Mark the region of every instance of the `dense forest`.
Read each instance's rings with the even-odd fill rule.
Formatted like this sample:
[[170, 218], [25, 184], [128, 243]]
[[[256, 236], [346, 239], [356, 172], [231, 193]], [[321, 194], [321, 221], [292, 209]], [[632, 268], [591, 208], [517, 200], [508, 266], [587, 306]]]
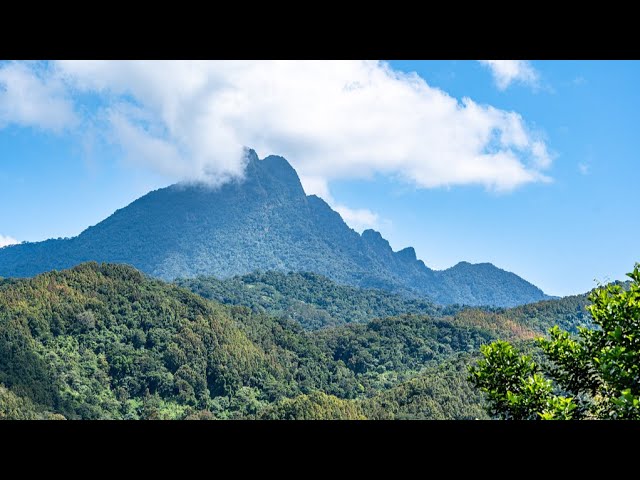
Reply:
[[[583, 295], [510, 309], [443, 309], [374, 291], [348, 291], [320, 276], [263, 273], [219, 283], [202, 280], [180, 286], [153, 279], [129, 266], [88, 262], [69, 270], [48, 272], [29, 279], [0, 279], [0, 418], [228, 419], [241, 418], [485, 418], [481, 396], [466, 381], [466, 367], [476, 356], [480, 346], [504, 338], [523, 345], [558, 321], [571, 326], [589, 322]], [[329, 321], [300, 321], [299, 301]], [[242, 283], [227, 306], [218, 302], [220, 292], [230, 292], [233, 281]], [[215, 299], [207, 299], [186, 289], [186, 285]], [[304, 285], [296, 295], [286, 291]], [[257, 297], [246, 292], [261, 291]]]
[[395, 252], [378, 231], [366, 230], [361, 234], [348, 227], [339, 214], [319, 197], [305, 193], [295, 170], [284, 158], [272, 155], [260, 161], [253, 150], [247, 154], [246, 176], [240, 181], [231, 181], [216, 189], [200, 184], [178, 184], [150, 192], [74, 238], [55, 239], [0, 248], [0, 277], [27, 277], [55, 269], [66, 269], [87, 261], [95, 261], [128, 264], [156, 278], [171, 280], [180, 277], [213, 276], [225, 278], [261, 270], [317, 272], [343, 284], [366, 288], [374, 288], [431, 300], [439, 304], [488, 305], [510, 307], [548, 298], [541, 290], [513, 273], [502, 270], [489, 263], [473, 264], [463, 262], [443, 271], [432, 270], [416, 257], [416, 253], [411, 246]]
[[351, 323], [361, 323], [369, 320], [408, 313], [439, 316], [459, 310], [463, 307], [455, 305], [442, 307], [425, 300], [411, 298], [377, 289], [365, 289], [338, 284], [323, 275], [307, 272], [270, 272], [256, 272], [223, 280], [212, 277], [199, 277], [192, 279], [177, 279], [176, 283], [206, 298], [226, 304], [247, 306], [253, 310], [265, 312], [297, 321], [306, 329], [314, 329]]

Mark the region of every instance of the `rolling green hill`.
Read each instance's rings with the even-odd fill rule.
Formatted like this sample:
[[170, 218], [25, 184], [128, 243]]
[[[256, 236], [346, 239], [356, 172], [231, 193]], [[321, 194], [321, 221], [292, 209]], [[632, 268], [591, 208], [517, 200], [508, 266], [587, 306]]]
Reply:
[[437, 316], [456, 311], [463, 307], [455, 306], [441, 307], [427, 301], [404, 296], [377, 289], [365, 289], [338, 284], [321, 275], [307, 272], [289, 273], [271, 271], [254, 273], [222, 280], [212, 277], [199, 277], [192, 279], [178, 279], [175, 283], [206, 298], [226, 304], [245, 306], [255, 310], [297, 321], [305, 328], [310, 330], [350, 323], [362, 323], [373, 319], [410, 313]]
[[[395, 402], [388, 415], [405, 418], [469, 418], [479, 411], [476, 396], [459, 397], [466, 387], [458, 365], [481, 345], [497, 338], [528, 339], [536, 333], [526, 325], [524, 313], [512, 317], [509, 309], [499, 313], [468, 309], [449, 315], [438, 316], [407, 314], [307, 332], [298, 322], [241, 306], [227, 306], [205, 299], [178, 286], [150, 278], [129, 266], [90, 262], [65, 271], [44, 273], [31, 279], [5, 279], [0, 281], [0, 417], [11, 418], [260, 418], [289, 417], [294, 411], [303, 416], [382, 418], [385, 402]], [[329, 289], [326, 279], [318, 277], [319, 282]], [[439, 368], [447, 374], [429, 374]], [[449, 377], [458, 379], [447, 388]]]
[[542, 334], [555, 324], [574, 332], [579, 325], [590, 326], [590, 318], [585, 308], [588, 302], [586, 294], [542, 301], [508, 309], [492, 307], [472, 308], [459, 305], [439, 306], [428, 301], [403, 296], [376, 289], [364, 289], [341, 285], [321, 275], [307, 272], [285, 274], [281, 272], [254, 272], [254, 273], [222, 280], [212, 277], [199, 277], [192, 279], [178, 279], [176, 283], [208, 299], [231, 305], [242, 305], [256, 311], [293, 320], [310, 330], [353, 323], [365, 323], [374, 319], [408, 314], [425, 315], [432, 317], [457, 317], [465, 322], [488, 326], [499, 322], [504, 330], [508, 321], [512, 330], [524, 325]]

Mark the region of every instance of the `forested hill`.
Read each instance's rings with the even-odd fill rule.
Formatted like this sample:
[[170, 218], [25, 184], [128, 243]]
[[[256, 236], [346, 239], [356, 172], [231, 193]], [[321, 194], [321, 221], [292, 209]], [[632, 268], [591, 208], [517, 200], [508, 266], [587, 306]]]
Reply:
[[439, 306], [425, 300], [407, 298], [401, 295], [378, 289], [365, 289], [338, 284], [323, 275], [307, 272], [256, 272], [223, 280], [212, 277], [200, 277], [189, 279], [177, 279], [176, 283], [208, 299], [231, 305], [240, 305], [298, 322], [306, 329], [310, 330], [349, 323], [363, 323], [373, 319], [406, 314], [421, 314], [435, 316], [454, 313], [463, 307], [454, 305], [446, 307]]
[[254, 310], [293, 320], [310, 330], [351, 323], [365, 323], [374, 319], [407, 314], [426, 315], [433, 317], [483, 318], [498, 317], [508, 318], [542, 333], [555, 324], [573, 332], [578, 325], [590, 325], [590, 318], [585, 308], [588, 301], [585, 294], [538, 302], [508, 309], [493, 307], [472, 308], [461, 305], [439, 306], [425, 300], [407, 298], [403, 296], [376, 289], [365, 289], [341, 285], [319, 274], [305, 272], [299, 273], [286, 273], [270, 271], [254, 273], [222, 280], [212, 277], [199, 277], [192, 279], [177, 279], [176, 283], [206, 298], [226, 304], [246, 306]]
[[[225, 306], [203, 298], [180, 287], [152, 279], [129, 266], [89, 263], [64, 271], [41, 274], [31, 279], [0, 279], [0, 418], [275, 418], [481, 418], [480, 396], [472, 393], [465, 379], [465, 366], [479, 346], [499, 338], [528, 340], [538, 334], [538, 324], [527, 326], [526, 309], [514, 316], [508, 311], [463, 310], [452, 316], [405, 315], [307, 332], [296, 322], [241, 307]], [[542, 320], [544, 308], [532, 312]]]
[[151, 192], [73, 238], [15, 245], [0, 249], [0, 277], [27, 277], [51, 270], [68, 268], [86, 261], [108, 262], [129, 264], [148, 274], [165, 280], [203, 275], [225, 278], [258, 270], [309, 271], [324, 275], [342, 284], [379, 289], [430, 299], [439, 304], [514, 306], [547, 298], [541, 290], [513, 273], [502, 270], [488, 263], [478, 264], [462, 262], [444, 271], [430, 270], [417, 256], [411, 246], [394, 253], [387, 241], [375, 230], [366, 230], [360, 235], [346, 225], [338, 213], [317, 196], [305, 194], [296, 172], [284, 158], [272, 155], [260, 161], [254, 151], [248, 151], [245, 179], [227, 183], [216, 189], [201, 185], [175, 185]]

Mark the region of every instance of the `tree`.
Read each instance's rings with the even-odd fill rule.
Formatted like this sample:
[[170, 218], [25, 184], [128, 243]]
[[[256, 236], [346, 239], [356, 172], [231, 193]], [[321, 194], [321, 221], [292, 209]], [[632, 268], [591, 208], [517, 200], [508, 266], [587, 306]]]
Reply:
[[538, 364], [528, 355], [521, 355], [509, 342], [499, 341], [480, 347], [484, 358], [470, 368], [469, 381], [487, 395], [489, 414], [504, 419], [640, 419], [640, 264], [636, 264], [633, 271], [627, 275], [632, 279], [628, 287], [617, 284], [602, 286], [592, 292], [589, 297], [591, 304], [587, 307], [597, 327], [593, 329], [580, 327], [576, 337], [556, 326], [549, 331], [549, 338], [540, 338], [536, 340], [546, 360]]

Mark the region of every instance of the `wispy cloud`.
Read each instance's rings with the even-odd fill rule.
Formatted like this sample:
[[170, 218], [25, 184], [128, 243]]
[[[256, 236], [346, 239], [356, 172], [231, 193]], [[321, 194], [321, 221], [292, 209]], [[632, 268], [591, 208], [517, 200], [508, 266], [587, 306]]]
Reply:
[[332, 205], [333, 209], [337, 211], [347, 224], [354, 229], [359, 232], [369, 228], [379, 228], [379, 215], [368, 209], [352, 209], [343, 205], [337, 204]]
[[[63, 61], [45, 65], [13, 63], [3, 67], [18, 73], [12, 91], [34, 84], [47, 108], [37, 108], [27, 94], [10, 100], [17, 103], [3, 116], [4, 121], [52, 127], [71, 124], [77, 112], [83, 112], [83, 124], [92, 124], [123, 150], [123, 158], [155, 170], [175, 180], [200, 179], [215, 183], [243, 174], [242, 146], [254, 147], [261, 157], [273, 153], [285, 156], [304, 177], [317, 179], [317, 184], [329, 185], [333, 179], [368, 178], [375, 174], [386, 174], [419, 187], [428, 188], [475, 184], [491, 190], [508, 191], [527, 183], [548, 181], [545, 171], [552, 161], [545, 144], [518, 113], [480, 104], [469, 98], [457, 99], [427, 84], [419, 75], [397, 72], [384, 62], [370, 61]], [[99, 98], [99, 109], [79, 103], [86, 97]], [[76, 104], [70, 103], [71, 93]]]
[[19, 243], [17, 240], [11, 237], [2, 235], [0, 233], [0, 248], [10, 245], [16, 244]]
[[34, 127], [59, 132], [76, 124], [78, 119], [64, 83], [46, 68], [37, 68], [37, 64], [31, 63], [6, 62], [0, 65], [0, 128], [10, 124], [14, 124], [25, 127]]
[[339, 203], [333, 198], [326, 180], [321, 177], [317, 177], [300, 175], [300, 179], [305, 192], [309, 195], [316, 195], [324, 199], [334, 210], [338, 212], [345, 222], [353, 229], [360, 232], [368, 228], [379, 228], [381, 223], [387, 223], [387, 221], [382, 222], [378, 214], [368, 209], [354, 209]]
[[578, 164], [578, 166], [579, 172], [583, 175], [589, 175], [591, 170], [591, 168], [590, 164], [583, 162], [582, 162]]
[[539, 74], [531, 64], [531, 63], [525, 60], [479, 60], [480, 63], [490, 69], [497, 87], [501, 90], [505, 90], [513, 83], [520, 83], [531, 87], [535, 89], [539, 88]]

